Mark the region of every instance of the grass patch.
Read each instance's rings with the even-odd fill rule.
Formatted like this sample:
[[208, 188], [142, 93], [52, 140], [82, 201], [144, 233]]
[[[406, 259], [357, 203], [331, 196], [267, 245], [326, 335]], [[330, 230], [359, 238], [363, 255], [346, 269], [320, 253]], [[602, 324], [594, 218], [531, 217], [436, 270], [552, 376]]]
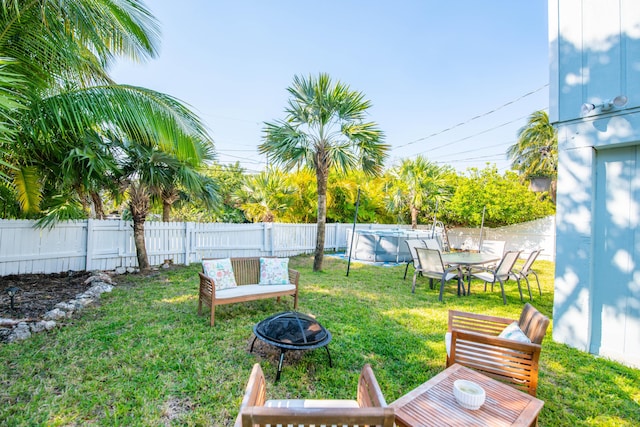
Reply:
[[[503, 305], [498, 286], [493, 293], [484, 291], [480, 281], [472, 284], [472, 296], [459, 298], [454, 293], [455, 283], [448, 284], [443, 303], [438, 301], [438, 291], [429, 289], [427, 279], [420, 279], [415, 294], [410, 294], [411, 279], [402, 280], [404, 266], [385, 268], [352, 263], [348, 278], [344, 261], [325, 257], [324, 272], [312, 273], [312, 256], [292, 257], [291, 266], [301, 271], [299, 311], [313, 314], [334, 335], [330, 347], [334, 367], [330, 369], [324, 349], [287, 353], [280, 383], [274, 384], [278, 352], [257, 344], [253, 354], [249, 352], [253, 325], [271, 314], [292, 308], [292, 299], [257, 301], [216, 308], [216, 327], [208, 327], [208, 316], [196, 316], [199, 265], [161, 270], [149, 276], [123, 276], [113, 292], [102, 296], [100, 305], [86, 310], [66, 327], [20, 342], [0, 346], [0, 419], [5, 426], [121, 426], [156, 425], [177, 426], [233, 426], [252, 364], [260, 362], [268, 381], [268, 398], [355, 398], [357, 378], [363, 364], [370, 362], [389, 404], [445, 368], [444, 336], [449, 308], [516, 318], [523, 307], [514, 282], [508, 282], [507, 305]], [[569, 348], [551, 340], [551, 327], [543, 344], [538, 395], [545, 403], [538, 423], [542, 426], [634, 426], [640, 423], [640, 371]], [[551, 318], [553, 301], [553, 263], [538, 260], [535, 265], [543, 287], [543, 296], [534, 293], [534, 305]]]

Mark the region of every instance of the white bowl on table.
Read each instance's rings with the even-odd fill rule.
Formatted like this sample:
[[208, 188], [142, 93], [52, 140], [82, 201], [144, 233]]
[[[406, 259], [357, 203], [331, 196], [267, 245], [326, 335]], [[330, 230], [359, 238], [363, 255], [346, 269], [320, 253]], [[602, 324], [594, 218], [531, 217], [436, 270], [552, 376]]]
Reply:
[[483, 388], [477, 383], [465, 380], [454, 380], [453, 394], [460, 405], [466, 409], [475, 410], [479, 409], [485, 401], [486, 394]]

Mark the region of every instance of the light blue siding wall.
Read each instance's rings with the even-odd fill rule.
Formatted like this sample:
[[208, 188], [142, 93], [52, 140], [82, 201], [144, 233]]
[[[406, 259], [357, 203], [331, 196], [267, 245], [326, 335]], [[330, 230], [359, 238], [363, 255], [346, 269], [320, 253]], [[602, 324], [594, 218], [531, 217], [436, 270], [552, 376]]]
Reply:
[[[555, 340], [640, 367], [640, 260], [636, 227], [640, 219], [640, 195], [635, 180], [640, 172], [637, 156], [640, 137], [640, 2], [635, 0], [550, 0], [549, 8], [551, 91], [550, 116], [557, 126], [559, 134], [559, 168], [558, 172], [556, 282], [553, 335]], [[629, 99], [625, 106], [608, 110], [598, 108], [585, 116], [581, 115], [582, 103], [601, 104], [620, 95]]]

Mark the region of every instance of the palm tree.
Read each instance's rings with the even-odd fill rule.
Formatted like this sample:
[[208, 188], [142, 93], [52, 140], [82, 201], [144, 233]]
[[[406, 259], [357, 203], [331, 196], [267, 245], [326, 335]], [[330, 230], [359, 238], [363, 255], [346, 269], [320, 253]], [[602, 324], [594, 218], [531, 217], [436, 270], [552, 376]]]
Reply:
[[294, 77], [293, 85], [287, 89], [291, 96], [287, 107], [285, 119], [265, 124], [264, 133], [264, 141], [259, 147], [260, 153], [268, 155], [274, 161], [290, 168], [300, 165], [304, 165], [312, 169], [316, 175], [318, 195], [317, 235], [313, 271], [320, 271], [322, 267], [324, 250], [327, 201], [327, 184], [330, 169], [335, 168], [345, 171], [359, 167], [369, 174], [375, 175], [380, 173], [389, 146], [382, 144], [383, 135], [374, 122], [365, 122], [367, 111], [371, 105], [370, 101], [364, 99], [364, 94], [352, 90], [346, 85], [340, 82], [333, 83], [328, 74], [321, 73], [316, 77]]
[[391, 170], [391, 180], [388, 195], [388, 203], [390, 211], [399, 212], [406, 206], [409, 210], [412, 229], [416, 229], [420, 212], [429, 207], [433, 212], [438, 203], [448, 200], [451, 193], [445, 175], [447, 168], [441, 167], [420, 155], [413, 159], [404, 159], [400, 165]]
[[172, 153], [162, 150], [160, 144], [153, 146], [125, 140], [116, 141], [120, 149], [118, 159], [122, 177], [122, 188], [128, 192], [128, 204], [133, 222], [133, 229], [139, 268], [143, 271], [148, 269], [149, 265], [144, 236], [144, 225], [151, 208], [151, 203], [153, 195], [160, 196], [173, 187], [181, 187], [205, 200], [215, 201], [216, 197], [215, 187], [211, 185], [211, 180], [197, 171], [196, 167], [200, 162], [199, 158], [194, 161], [195, 165], [182, 160]]
[[523, 179], [527, 180], [537, 177], [546, 177], [551, 179], [551, 196], [555, 202], [555, 185], [557, 177], [558, 145], [557, 131], [550, 123], [548, 113], [540, 109], [531, 114], [526, 125], [518, 131], [518, 141], [508, 148], [507, 154], [512, 163], [511, 167], [518, 172]]
[[280, 171], [276, 169], [270, 169], [255, 175], [246, 177], [245, 183], [238, 193], [237, 198], [244, 213], [246, 218], [254, 222], [274, 222], [288, 209], [292, 202], [294, 191], [293, 187], [288, 184], [286, 180], [286, 176]]
[[[157, 22], [139, 1], [125, 0], [115, 3], [110, 0], [9, 1], [0, 0], [0, 151], [3, 155], [4, 177], [11, 179], [24, 210], [37, 211], [43, 197], [47, 195], [51, 217], [63, 218], [80, 204], [89, 192], [94, 199], [101, 184], [93, 179], [77, 179], [73, 166], [82, 163], [83, 153], [73, 152], [88, 134], [96, 134], [101, 141], [125, 140], [162, 153], [168, 158], [190, 166], [204, 160], [196, 140], [205, 145], [212, 145], [211, 139], [197, 117], [179, 101], [171, 96], [143, 88], [116, 84], [108, 77], [107, 68], [119, 55], [140, 61], [156, 55], [159, 30]], [[138, 181], [130, 195], [149, 194], [146, 181]], [[147, 203], [141, 195], [140, 202], [134, 203], [137, 217], [144, 215]], [[108, 152], [104, 160], [111, 161], [118, 156]], [[50, 166], [65, 163], [70, 167], [57, 169]], [[143, 270], [145, 256], [137, 254]], [[104, 180], [114, 179], [107, 175]], [[76, 191], [68, 192], [69, 186]]]

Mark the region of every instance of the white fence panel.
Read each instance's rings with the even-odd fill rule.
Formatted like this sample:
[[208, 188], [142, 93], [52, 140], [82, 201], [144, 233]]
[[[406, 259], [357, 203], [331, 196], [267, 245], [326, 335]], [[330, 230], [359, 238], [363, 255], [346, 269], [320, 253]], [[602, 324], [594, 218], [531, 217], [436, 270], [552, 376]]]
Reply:
[[0, 220], [0, 275], [59, 272], [71, 270], [82, 270], [84, 266], [84, 259], [86, 240], [86, 222], [82, 221], [67, 222], [50, 229], [37, 229], [33, 228], [34, 221], [8, 220]]
[[248, 256], [254, 256], [266, 252], [265, 245], [265, 226], [262, 224], [243, 224], [209, 223], [204, 224], [198, 223], [193, 226], [193, 236], [191, 256], [190, 262], [199, 262], [202, 258], [215, 257], [222, 257], [235, 256], [239, 257]]
[[[131, 221], [118, 220], [91, 220], [62, 222], [51, 228], [40, 229], [34, 228], [35, 221], [13, 220], [0, 220], [0, 275], [38, 273], [54, 273], [72, 270], [112, 270], [118, 267], [137, 267], [137, 261]], [[145, 222], [145, 239], [150, 265], [161, 265], [167, 258], [178, 264], [188, 264], [199, 261], [204, 257], [253, 256], [293, 256], [304, 253], [314, 253], [316, 241], [316, 224], [291, 224], [269, 223], [247, 224], [155, 222]], [[488, 240], [507, 240], [507, 249], [521, 249], [526, 252], [539, 247], [543, 249], [541, 258], [555, 260], [555, 225], [554, 217], [514, 226], [483, 230], [483, 239]], [[353, 230], [353, 224], [326, 224], [325, 250], [341, 251], [347, 247], [347, 234]], [[475, 249], [479, 243], [480, 229], [458, 229], [448, 230], [452, 248]], [[408, 225], [358, 224], [356, 230], [410, 229]]]
[[[481, 231], [483, 240], [502, 240], [506, 242], [505, 250], [523, 250], [523, 257], [536, 249], [542, 249], [539, 259], [555, 261], [555, 216], [548, 217], [524, 223], [496, 228], [485, 228]], [[447, 231], [450, 243], [453, 248], [478, 250], [480, 242], [480, 228], [455, 228]]]

